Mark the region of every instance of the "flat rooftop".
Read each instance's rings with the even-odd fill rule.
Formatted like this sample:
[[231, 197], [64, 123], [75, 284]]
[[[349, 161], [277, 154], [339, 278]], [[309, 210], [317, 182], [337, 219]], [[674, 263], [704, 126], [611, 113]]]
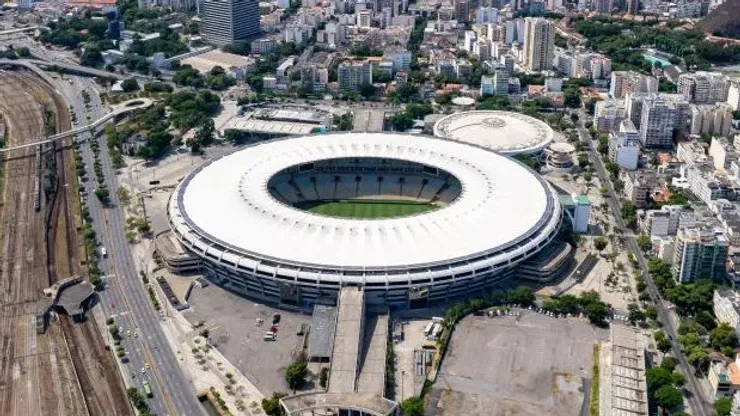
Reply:
[[310, 359], [319, 358], [330, 358], [332, 353], [332, 345], [334, 341], [334, 336], [336, 328], [338, 311], [336, 307], [324, 305], [315, 305], [313, 311], [311, 327], [308, 340], [308, 350]]
[[645, 345], [644, 336], [639, 330], [623, 325], [616, 324], [611, 326], [610, 342], [602, 347], [600, 369], [601, 386], [600, 393], [600, 410], [599, 414], [607, 416], [647, 416], [649, 412], [647, 400], [647, 387], [645, 379]]
[[243, 117], [233, 117], [222, 126], [222, 130], [234, 129], [248, 132], [263, 133], [286, 135], [306, 135], [312, 133], [313, 129], [317, 127], [317, 124], [295, 122], [272, 120], [268, 120], [260, 119], [248, 116]]
[[355, 393], [355, 385], [357, 378], [360, 350], [362, 342], [364, 319], [364, 291], [356, 287], [345, 287], [340, 290], [339, 298], [337, 326], [334, 339], [334, 347], [332, 355], [329, 388], [329, 393]]

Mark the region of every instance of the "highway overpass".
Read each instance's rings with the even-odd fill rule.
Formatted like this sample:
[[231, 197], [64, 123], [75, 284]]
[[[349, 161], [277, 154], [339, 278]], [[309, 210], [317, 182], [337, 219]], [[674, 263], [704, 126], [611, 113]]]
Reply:
[[138, 98], [130, 100], [113, 107], [113, 111], [87, 125], [50, 136], [35, 142], [0, 149], [0, 154], [26, 148], [40, 145], [75, 136], [82, 133], [89, 132], [96, 134], [100, 128], [116, 117], [132, 111], [147, 108], [154, 102], [146, 98]]

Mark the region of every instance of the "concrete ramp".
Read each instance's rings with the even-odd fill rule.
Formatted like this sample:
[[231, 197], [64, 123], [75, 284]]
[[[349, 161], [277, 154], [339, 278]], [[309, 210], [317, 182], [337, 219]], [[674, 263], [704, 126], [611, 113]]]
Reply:
[[338, 311], [337, 322], [334, 339], [334, 346], [331, 359], [332, 363], [328, 389], [329, 393], [349, 393], [355, 391], [358, 374], [359, 361], [363, 337], [365, 316], [364, 305], [364, 291], [357, 287], [345, 287], [340, 290], [338, 302]]
[[358, 380], [357, 391], [364, 393], [371, 393], [376, 395], [383, 396], [385, 387], [385, 360], [387, 347], [389, 326], [389, 319], [388, 315], [376, 315], [378, 314], [367, 317], [365, 325], [365, 333], [363, 345], [363, 351]]

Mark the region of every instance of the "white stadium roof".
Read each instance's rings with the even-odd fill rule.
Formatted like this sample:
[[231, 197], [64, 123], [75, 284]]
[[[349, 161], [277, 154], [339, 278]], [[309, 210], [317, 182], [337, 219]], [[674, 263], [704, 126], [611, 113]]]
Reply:
[[[193, 233], [230, 249], [232, 253], [249, 253], [248, 258], [263, 258], [282, 263], [337, 268], [378, 268], [438, 264], [491, 252], [525, 240], [532, 240], [524, 250], [540, 242], [539, 232], [543, 229], [553, 230], [557, 221], [553, 219], [560, 209], [555, 203], [555, 193], [544, 180], [520, 163], [487, 150], [459, 142], [416, 135], [372, 133], [342, 133], [288, 138], [251, 146], [201, 167], [181, 183], [170, 205], [170, 216], [174, 227], [183, 235]], [[360, 220], [324, 216], [303, 211], [280, 202], [269, 193], [268, 182], [273, 175], [287, 168], [314, 161], [350, 157], [368, 157], [406, 160], [442, 169], [457, 177], [463, 188], [458, 198], [447, 206], [417, 215], [399, 218]]]
[[547, 124], [535, 118], [523, 114], [505, 111], [480, 110], [452, 114], [441, 119], [434, 125], [434, 135], [440, 137], [466, 142], [490, 149], [503, 154], [535, 153], [541, 151], [553, 140], [554, 132]]

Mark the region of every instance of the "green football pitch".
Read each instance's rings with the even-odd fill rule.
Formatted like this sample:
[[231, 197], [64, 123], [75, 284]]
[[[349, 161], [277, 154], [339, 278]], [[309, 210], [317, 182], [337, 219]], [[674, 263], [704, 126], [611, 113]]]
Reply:
[[435, 209], [434, 205], [427, 203], [400, 201], [370, 200], [334, 200], [330, 201], [308, 201], [295, 204], [295, 207], [301, 209], [318, 214], [337, 217], [363, 219], [371, 219], [401, 217], [421, 213]]

